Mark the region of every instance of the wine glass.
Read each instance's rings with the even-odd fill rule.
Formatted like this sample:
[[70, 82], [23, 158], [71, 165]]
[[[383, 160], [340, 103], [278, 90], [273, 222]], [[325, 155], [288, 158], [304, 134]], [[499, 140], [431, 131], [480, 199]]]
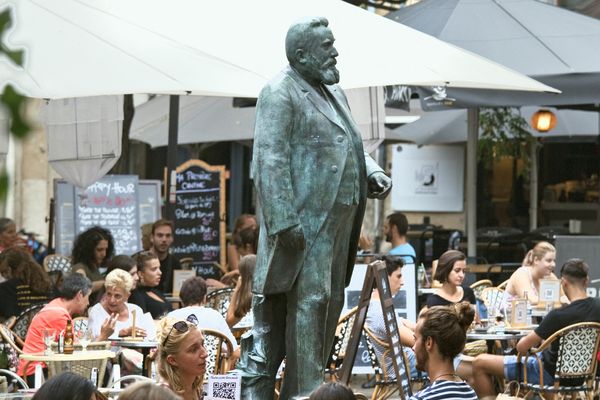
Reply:
[[49, 355], [53, 354], [51, 347], [55, 339], [56, 331], [53, 329], [44, 329], [43, 332], [43, 339], [45, 346], [44, 356], [45, 355]]
[[90, 329], [89, 328], [85, 328], [77, 331], [76, 335], [80, 344], [81, 344], [82, 348], [83, 351], [87, 351], [87, 347], [92, 340], [92, 333]]

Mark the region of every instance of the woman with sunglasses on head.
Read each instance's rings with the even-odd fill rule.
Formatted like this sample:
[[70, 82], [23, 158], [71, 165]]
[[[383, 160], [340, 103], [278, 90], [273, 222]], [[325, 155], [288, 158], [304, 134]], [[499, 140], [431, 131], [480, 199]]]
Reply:
[[150, 312], [153, 319], [159, 319], [172, 310], [171, 304], [167, 301], [163, 292], [158, 288], [161, 278], [160, 262], [157, 256], [150, 252], [146, 251], [140, 253], [135, 256], [139, 281], [136, 288], [132, 291], [128, 302], [138, 305], [144, 312]]
[[158, 364], [158, 371], [165, 384], [174, 392], [186, 400], [199, 400], [203, 398], [202, 388], [204, 375], [206, 371], [206, 359], [208, 354], [204, 346], [204, 338], [201, 331], [196, 326], [197, 320], [192, 313], [186, 321], [167, 318], [162, 319], [159, 330], [159, 344], [157, 352]]

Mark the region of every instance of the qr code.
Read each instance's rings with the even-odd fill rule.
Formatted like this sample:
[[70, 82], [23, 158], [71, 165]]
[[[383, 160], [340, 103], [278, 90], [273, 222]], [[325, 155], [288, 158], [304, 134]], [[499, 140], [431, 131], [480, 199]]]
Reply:
[[236, 382], [213, 382], [212, 387], [212, 393], [214, 398], [232, 400], [236, 400], [236, 391], [237, 387]]

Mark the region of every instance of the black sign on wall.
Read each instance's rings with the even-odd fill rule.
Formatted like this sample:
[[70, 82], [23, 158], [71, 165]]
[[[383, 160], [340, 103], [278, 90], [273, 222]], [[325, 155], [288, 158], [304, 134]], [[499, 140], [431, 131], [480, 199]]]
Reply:
[[225, 263], [225, 178], [226, 171], [224, 166], [211, 166], [200, 160], [190, 160], [177, 168], [175, 208], [174, 216], [175, 230], [175, 237], [172, 252], [179, 259], [189, 257], [193, 259], [193, 267], [199, 275], [208, 278], [219, 278]]

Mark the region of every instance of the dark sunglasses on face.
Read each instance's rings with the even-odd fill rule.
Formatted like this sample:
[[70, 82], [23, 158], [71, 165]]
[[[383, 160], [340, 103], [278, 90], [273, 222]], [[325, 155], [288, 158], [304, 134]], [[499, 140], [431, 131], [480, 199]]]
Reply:
[[169, 332], [162, 343], [163, 348], [165, 344], [166, 344], [169, 337], [173, 330], [174, 329], [175, 329], [180, 333], [185, 333], [189, 330], [189, 325], [186, 323], [188, 322], [196, 326], [198, 324], [198, 320], [195, 314], [191, 314], [187, 317], [186, 321], [178, 321], [174, 323]]

